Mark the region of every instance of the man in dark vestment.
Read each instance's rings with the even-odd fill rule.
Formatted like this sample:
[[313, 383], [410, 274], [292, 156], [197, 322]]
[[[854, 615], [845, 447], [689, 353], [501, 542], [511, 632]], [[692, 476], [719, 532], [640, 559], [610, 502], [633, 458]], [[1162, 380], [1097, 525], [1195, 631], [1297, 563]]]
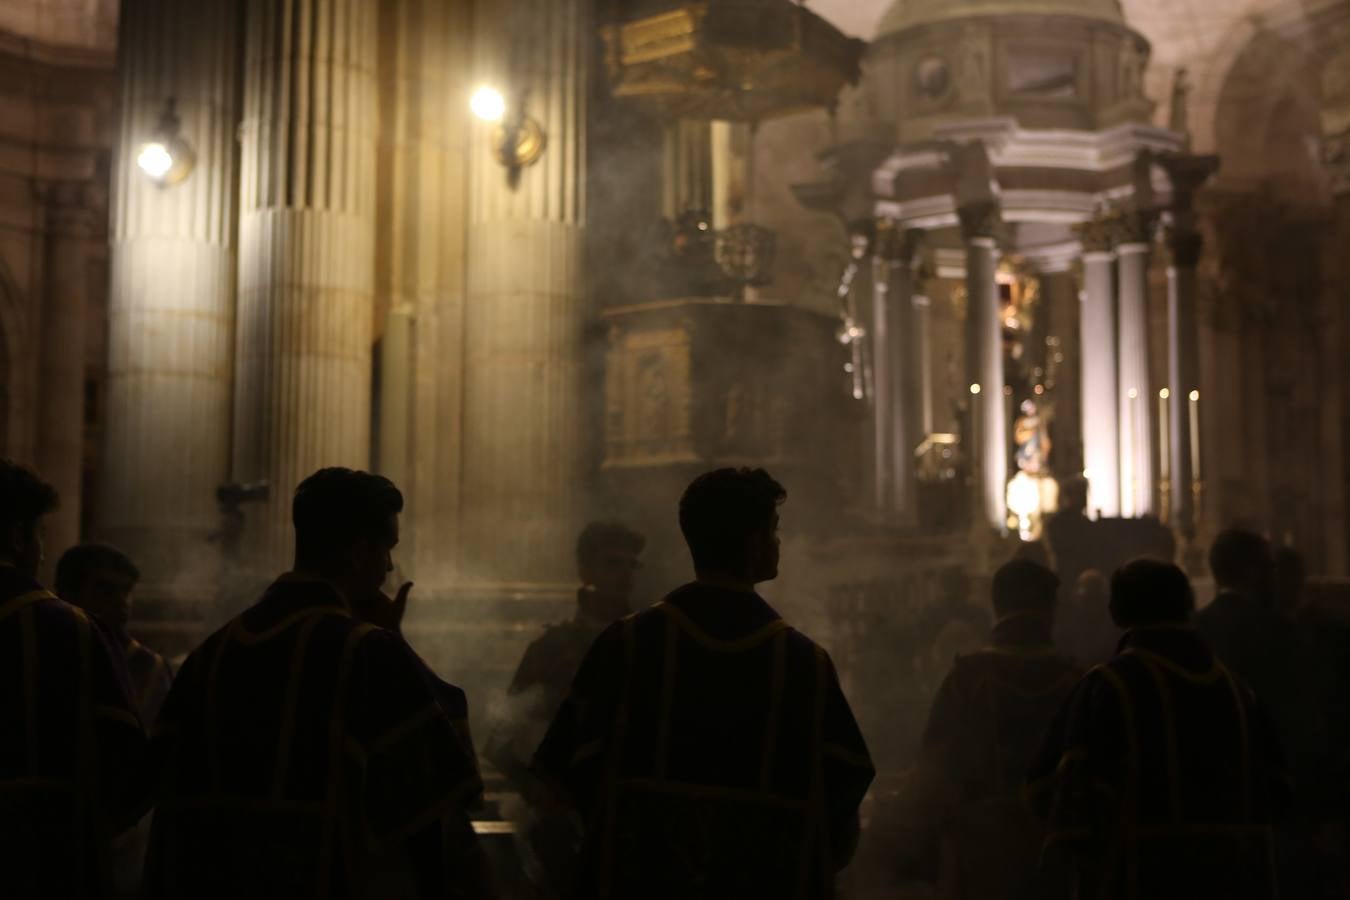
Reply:
[[535, 759], [535, 766], [587, 820], [580, 897], [655, 900], [672, 898], [825, 898], [833, 895], [833, 875], [850, 860], [858, 836], [858, 809], [875, 771], [826, 651], [786, 624], [753, 588], [777, 576], [779, 550], [777, 508], [787, 498], [783, 488], [764, 471], [723, 469], [698, 478], [680, 502], [679, 521], [694, 561], [697, 579], [650, 608], [609, 627], [588, 654]]
[[[513, 782], [525, 798], [535, 798], [537, 794], [528, 771], [530, 760], [566, 696], [572, 680], [588, 650], [603, 630], [631, 612], [630, 604], [646, 538], [620, 522], [589, 523], [578, 538], [576, 554], [580, 583], [575, 614], [572, 620], [551, 626], [528, 647], [508, 688], [507, 701], [485, 755]], [[576, 880], [576, 863], [582, 835], [575, 815], [560, 815], [547, 804], [532, 806], [520, 816], [522, 833], [518, 849], [525, 863], [526, 876], [545, 896], [567, 895]]]
[[1059, 579], [1044, 566], [1025, 559], [1009, 562], [994, 575], [992, 597], [996, 621], [987, 647], [958, 658], [935, 698], [922, 744], [918, 774], [926, 809], [922, 811], [941, 842], [939, 881], [943, 896], [965, 900], [992, 900], [1023, 897], [1036, 871], [1043, 835], [1023, 802], [1022, 788], [1027, 770], [1052, 719], [1083, 673], [1073, 659], [1056, 650], [1051, 639]]
[[97, 622], [42, 588], [34, 578], [44, 556], [40, 520], [56, 508], [57, 493], [25, 468], [0, 460], [0, 896], [22, 900], [95, 900], [105, 896], [111, 841], [139, 819], [147, 807], [141, 779], [147, 742], [116, 652]]
[[295, 567], [268, 587], [260, 600], [190, 654], [171, 690], [151, 738], [159, 790], [146, 876], [150, 898], [435, 898], [477, 896], [484, 890], [480, 853], [465, 811], [482, 789], [464, 719], [467, 705], [461, 691], [436, 679], [405, 643], [398, 630], [411, 584], [391, 600], [380, 590], [392, 564], [403, 497], [386, 478], [345, 469], [324, 469], [302, 482], [294, 495]]
[[1029, 773], [1028, 794], [1049, 829], [1043, 861], [1043, 896], [1113, 900], [1266, 900], [1277, 896], [1272, 827], [1288, 800], [1278, 744], [1253, 692], [1221, 662], [1189, 622], [1195, 601], [1184, 572], [1167, 562], [1143, 559], [1126, 564], [1112, 579], [1111, 613], [1125, 631], [1116, 657], [1086, 674], [1058, 715]]
[[56, 566], [55, 583], [57, 595], [95, 618], [111, 633], [122, 650], [142, 721], [152, 726], [172, 682], [172, 670], [163, 657], [131, 636], [128, 631], [132, 594], [140, 576], [139, 570], [132, 560], [115, 548], [100, 544], [84, 543], [71, 548], [62, 555]]

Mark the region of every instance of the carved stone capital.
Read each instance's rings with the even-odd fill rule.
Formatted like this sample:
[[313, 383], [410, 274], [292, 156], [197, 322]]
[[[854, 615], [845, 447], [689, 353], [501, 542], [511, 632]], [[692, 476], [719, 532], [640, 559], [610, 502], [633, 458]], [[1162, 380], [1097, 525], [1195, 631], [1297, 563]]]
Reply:
[[1001, 207], [996, 201], [987, 201], [961, 206], [958, 211], [963, 238], [968, 241], [980, 238], [997, 238], [1002, 228]]
[[1113, 251], [1118, 244], [1122, 243], [1126, 232], [1123, 215], [1115, 211], [1100, 211], [1091, 219], [1073, 227], [1082, 245], [1084, 253], [1100, 253]]
[[926, 235], [925, 230], [914, 228], [903, 229], [896, 221], [887, 219], [878, 223], [875, 252], [877, 256], [887, 261], [911, 268], [916, 268], [920, 259], [920, 254]]

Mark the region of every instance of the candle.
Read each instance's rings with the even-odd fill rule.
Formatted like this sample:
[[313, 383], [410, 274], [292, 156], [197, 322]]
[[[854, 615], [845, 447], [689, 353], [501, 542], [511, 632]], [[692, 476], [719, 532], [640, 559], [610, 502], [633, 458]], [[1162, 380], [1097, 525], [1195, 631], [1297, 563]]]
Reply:
[[1200, 395], [1199, 390], [1192, 390], [1189, 395], [1190, 407], [1190, 424], [1192, 479], [1198, 485], [1202, 479], [1200, 437], [1199, 405]]
[[1159, 390], [1159, 404], [1158, 408], [1160, 445], [1159, 450], [1159, 473], [1160, 515], [1165, 524], [1170, 521], [1171, 506], [1170, 443], [1170, 391], [1166, 388]]
[[1129, 405], [1128, 430], [1125, 441], [1125, 446], [1127, 450], [1125, 462], [1129, 467], [1127, 507], [1127, 515], [1132, 516], [1138, 514], [1138, 475], [1136, 454], [1138, 418], [1137, 410], [1138, 402], [1138, 389], [1130, 388], [1127, 394]]

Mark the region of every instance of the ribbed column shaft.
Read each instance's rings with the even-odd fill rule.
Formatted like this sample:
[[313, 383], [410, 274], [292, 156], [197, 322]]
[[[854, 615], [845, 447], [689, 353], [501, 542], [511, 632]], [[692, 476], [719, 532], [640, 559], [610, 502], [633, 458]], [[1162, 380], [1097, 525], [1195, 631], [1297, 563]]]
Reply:
[[40, 399], [36, 411], [36, 459], [39, 472], [58, 490], [61, 505], [47, 522], [46, 541], [48, 548], [47, 577], [57, 556], [79, 540], [81, 527], [84, 426], [85, 311], [89, 302], [89, 237], [92, 224], [80, 201], [80, 185], [62, 182], [45, 190], [46, 226], [44, 261], [45, 289], [42, 307], [39, 370]]
[[[143, 601], [174, 601], [184, 607], [168, 615], [199, 616], [217, 574], [208, 538], [219, 524], [215, 490], [229, 475], [234, 319], [236, 146], [239, 0], [127, 0], [122, 4], [120, 50], [122, 120], [112, 177], [111, 264], [107, 398], [95, 528], [99, 537], [124, 549], [143, 570], [138, 592]], [[188, 180], [173, 187], [158, 187], [139, 170], [136, 160], [141, 143], [153, 136], [170, 97], [174, 100], [182, 137], [191, 144], [197, 160]]]
[[1119, 375], [1118, 398], [1121, 472], [1121, 514], [1126, 517], [1140, 517], [1152, 514], [1155, 510], [1154, 447], [1151, 424], [1154, 393], [1150, 384], [1147, 294], [1148, 244], [1132, 243], [1118, 247], [1119, 271], [1119, 320], [1118, 343]]
[[527, 92], [527, 110], [546, 130], [550, 144], [539, 162], [522, 172], [517, 189], [509, 188], [505, 170], [491, 157], [487, 129], [481, 129], [473, 144], [466, 341], [463, 501], [463, 547], [466, 579], [564, 585], [572, 581], [571, 551], [582, 513], [587, 425], [583, 416], [584, 330], [587, 317], [583, 263], [587, 72], [592, 46], [587, 0], [513, 0], [479, 6], [479, 72], [504, 76], [511, 90]]
[[1082, 411], [1084, 466], [1089, 488], [1088, 509], [1106, 518], [1117, 518], [1121, 513], [1120, 449], [1116, 321], [1114, 280], [1114, 255], [1106, 252], [1089, 252], [1083, 255], [1085, 295], [1081, 319]]
[[998, 533], [1006, 532], [1007, 525], [1006, 495], [1008, 478], [1009, 439], [1004, 391], [1005, 379], [999, 299], [996, 280], [998, 250], [993, 237], [976, 236], [966, 241], [966, 257], [968, 304], [967, 322], [968, 374], [972, 383], [980, 386], [980, 393], [972, 397], [980, 442], [972, 450], [979, 458], [978, 485], [979, 509], [988, 525]]
[[245, 28], [245, 72], [241, 136], [240, 241], [234, 472], [240, 480], [267, 479], [272, 499], [250, 524], [250, 539], [258, 542], [259, 563], [273, 569], [283, 564], [290, 547], [289, 502], [296, 484], [319, 467], [338, 465], [363, 468], [369, 465], [375, 196], [377, 3], [373, 0], [249, 0]]
[[388, 310], [381, 347], [380, 470], [405, 489], [404, 546], [397, 559], [422, 590], [436, 591], [452, 581], [457, 563], [459, 493], [462, 463], [463, 312], [465, 279], [466, 166], [472, 63], [470, 55], [471, 3], [436, 0], [399, 0], [381, 5], [381, 193], [377, 262], [379, 305]]
[[1170, 411], [1170, 448], [1172, 487], [1171, 498], [1175, 521], [1189, 534], [1193, 534], [1196, 527], [1196, 477], [1192, 431], [1200, 432], [1200, 423], [1193, 423], [1193, 411], [1199, 407], [1190, 400], [1191, 392], [1199, 390], [1199, 333], [1196, 304], [1197, 278], [1195, 264], [1175, 263], [1168, 268], [1169, 376], [1171, 394]]
[[922, 417], [915, 407], [919, 400], [919, 359], [916, 353], [920, 342], [916, 338], [918, 316], [913, 301], [914, 271], [909, 258], [887, 261], [887, 295], [890, 368], [889, 459], [890, 479], [888, 505], [898, 524], [909, 527], [918, 523], [917, 476], [913, 452], [918, 442], [916, 428]]

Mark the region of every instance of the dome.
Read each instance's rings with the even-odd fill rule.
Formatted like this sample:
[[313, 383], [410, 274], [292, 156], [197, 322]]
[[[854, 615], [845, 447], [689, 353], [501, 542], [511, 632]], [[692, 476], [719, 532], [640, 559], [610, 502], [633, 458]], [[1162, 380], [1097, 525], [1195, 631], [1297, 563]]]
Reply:
[[918, 25], [981, 16], [1068, 15], [1124, 24], [1124, 17], [1119, 0], [896, 0], [882, 20], [877, 33], [878, 39], [901, 32]]

